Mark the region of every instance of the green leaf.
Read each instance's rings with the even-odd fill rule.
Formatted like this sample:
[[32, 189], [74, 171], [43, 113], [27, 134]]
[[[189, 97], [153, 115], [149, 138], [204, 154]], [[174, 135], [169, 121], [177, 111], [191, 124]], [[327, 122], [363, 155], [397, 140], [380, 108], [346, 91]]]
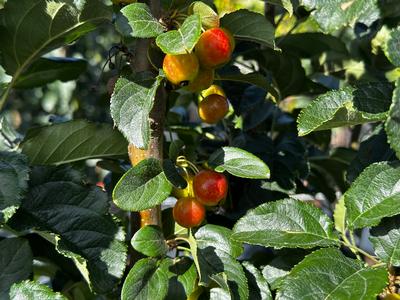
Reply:
[[272, 296], [267, 280], [263, 277], [261, 273], [255, 266], [248, 262], [243, 262], [243, 267], [244, 265], [246, 275], [249, 285], [249, 299], [256, 300], [260, 299], [261, 300], [272, 300]]
[[[297, 120], [298, 124], [298, 132], [301, 137], [315, 131], [325, 130], [337, 127], [355, 125], [370, 122], [380, 121], [385, 119], [387, 114], [384, 110], [386, 109], [389, 99], [387, 92], [387, 83], [371, 83], [362, 85], [357, 88], [350, 87], [346, 87], [339, 90], [330, 91], [316, 98], [312, 103], [302, 110]], [[382, 93], [379, 89], [383, 89]], [[364, 111], [359, 110], [364, 108]]]
[[186, 295], [189, 295], [193, 293], [196, 288], [197, 284], [198, 275], [194, 264], [192, 264], [189, 269], [188, 269], [182, 274], [178, 275], [178, 282], [179, 282], [183, 285]]
[[180, 154], [182, 150], [185, 146], [185, 143], [181, 140], [176, 140], [172, 141], [169, 147], [169, 149], [168, 156], [170, 160], [175, 161]]
[[151, 158], [142, 161], [127, 172], [119, 181], [115, 187], [113, 193], [113, 200], [115, 204], [123, 210], [136, 211], [144, 210], [160, 204], [168, 197], [172, 190], [172, 186], [168, 181], [162, 169], [158, 160]]
[[264, 2], [270, 3], [276, 5], [278, 5], [284, 8], [289, 14], [290, 17], [293, 13], [293, 6], [291, 0], [267, 0]]
[[120, 10], [122, 15], [118, 16], [116, 22], [116, 28], [122, 35], [126, 36], [130, 36], [138, 38], [147, 38], [156, 37], [164, 32], [165, 28], [151, 13], [150, 9], [147, 4], [143, 3], [133, 3], [126, 6]]
[[[374, 129], [369, 136], [368, 136], [360, 143], [358, 151], [356, 157], [352, 161], [348, 168], [347, 173], [347, 180], [352, 183], [361, 173], [364, 169], [373, 163], [383, 161], [388, 161], [393, 160], [396, 156], [394, 152], [390, 147], [387, 141], [387, 137], [382, 123]], [[377, 148], [380, 151], [376, 151]]]
[[67, 298], [59, 293], [55, 293], [48, 287], [35, 281], [29, 281], [27, 280], [20, 283], [14, 284], [11, 289], [10, 294], [10, 299], [27, 300], [33, 299], [48, 300], [67, 300]]
[[107, 194], [97, 187], [86, 184], [81, 174], [69, 168], [55, 168], [37, 167], [32, 169], [29, 190], [18, 211], [8, 223], [12, 228], [19, 230], [36, 229], [41, 234], [52, 236], [60, 253], [71, 258], [77, 263], [86, 279], [97, 293], [108, 293], [115, 288], [123, 274], [125, 268], [126, 252], [126, 247], [124, 243], [125, 234], [108, 212], [109, 206]]
[[400, 192], [397, 187], [400, 185], [400, 167], [399, 163], [393, 163], [384, 162], [373, 164], [366, 168], [354, 182], [344, 195], [347, 214], [348, 228], [353, 229], [378, 225], [382, 218], [400, 214]]
[[285, 97], [310, 91], [307, 88], [308, 80], [305, 75], [305, 72], [298, 57], [291, 54], [287, 51], [280, 52], [269, 49], [264, 49], [262, 50], [257, 50], [249, 52], [243, 55], [247, 59], [253, 59], [258, 62], [261, 70], [267, 74], [273, 73], [272, 74], [280, 93], [281, 101]]
[[395, 90], [394, 89], [392, 104], [389, 110], [389, 115], [385, 123], [385, 130], [387, 134], [389, 143], [391, 148], [395, 151], [398, 158], [400, 159], [400, 79], [398, 79]]
[[241, 82], [246, 83], [260, 87], [264, 89], [264, 90], [268, 90], [270, 87], [270, 83], [265, 76], [258, 72], [251, 72], [253, 73], [244, 74], [240, 73], [232, 74], [224, 74], [215, 79], [218, 81], [226, 81]]
[[8, 296], [10, 288], [13, 284], [22, 280], [29, 278], [32, 272], [33, 257], [29, 243], [27, 240], [19, 238], [7, 238], [0, 241], [0, 258], [1, 256], [0, 265], [0, 299], [9, 299]]
[[161, 228], [151, 225], [143, 227], [133, 235], [131, 242], [133, 248], [139, 252], [147, 256], [153, 256], [151, 257], [160, 256], [166, 254], [168, 250], [168, 246], [165, 239]]
[[342, 196], [335, 206], [334, 214], [334, 218], [335, 228], [336, 230], [343, 234], [346, 234], [346, 209], [344, 199]]
[[289, 275], [287, 275], [278, 289], [276, 300], [303, 299], [301, 300], [340, 299], [374, 299], [383, 289], [386, 285], [387, 279], [387, 271], [385, 267], [370, 268], [363, 266], [363, 262], [348, 258], [337, 249], [330, 248], [318, 250], [309, 255], [301, 262], [292, 269]]
[[241, 265], [235, 258], [241, 254], [242, 248], [240, 244], [235, 241], [231, 240], [231, 230], [220, 226], [208, 224], [202, 227], [196, 232], [194, 241], [195, 245], [191, 245], [192, 253], [194, 259], [200, 275], [200, 285], [210, 285], [212, 276], [223, 272], [227, 275], [228, 284], [232, 293], [232, 299], [248, 299], [249, 292], [247, 284], [247, 280], [245, 274]]
[[0, 222], [6, 222], [17, 210], [28, 187], [27, 182], [29, 178], [29, 169], [26, 157], [16, 152], [0, 152]]
[[16, 131], [12, 125], [10, 120], [5, 116], [0, 116], [0, 151], [8, 151], [12, 150], [16, 148], [20, 140], [20, 134]]
[[327, 247], [337, 245], [339, 241], [337, 236], [333, 233], [333, 225], [330, 219], [319, 209], [311, 205], [298, 200], [290, 199], [285, 199], [274, 202], [266, 203], [251, 210], [234, 225], [232, 238], [241, 242], [260, 245], [268, 247], [281, 248], [285, 247], [290, 248], [300, 248]]
[[225, 15], [221, 19], [221, 27], [226, 28], [233, 34], [234, 38], [241, 40], [246, 40], [256, 42], [269, 47], [273, 49], [275, 48], [274, 36], [275, 32], [274, 28], [270, 22], [261, 14], [244, 9], [241, 9]]
[[201, 31], [201, 22], [200, 17], [197, 13], [186, 18], [182, 25], [179, 29], [169, 31], [160, 35], [156, 39], [156, 44], [164, 53], [169, 54], [176, 55], [188, 53], [192, 51], [200, 37]]
[[186, 188], [188, 183], [187, 182], [179, 173], [176, 166], [175, 165], [170, 159], [164, 159], [163, 162], [163, 170], [166, 177], [169, 182], [175, 187], [180, 189], [184, 189]]
[[263, 268], [262, 273], [264, 277], [268, 282], [272, 290], [276, 290], [280, 285], [280, 284], [287, 274], [289, 274], [290, 270], [302, 260], [305, 259], [303, 253], [292, 253], [293, 250], [290, 252], [286, 249], [281, 251], [284, 252], [278, 256], [274, 258]]
[[160, 299], [164, 299], [168, 291], [168, 277], [169, 273], [168, 269], [170, 262], [167, 258], [160, 262], [153, 258], [146, 258], [138, 261], [131, 269], [122, 287], [121, 300], [129, 300], [133, 299], [137, 300]]
[[389, 218], [385, 218], [377, 227], [373, 227], [370, 231], [370, 240], [374, 247], [375, 253], [381, 260], [389, 265], [396, 267], [400, 267], [400, 216], [399, 215]]
[[299, 2], [309, 10], [313, 10], [310, 16], [316, 21], [323, 32], [330, 33], [348, 25], [354, 25], [355, 22], [359, 22], [369, 26], [375, 21], [380, 18], [380, 6], [376, 0], [355, 0], [351, 1], [345, 0], [303, 0]]
[[339, 38], [334, 36], [316, 32], [306, 32], [302, 33], [291, 34], [287, 35], [279, 41], [279, 47], [282, 48], [283, 52], [291, 52], [297, 56], [309, 58], [314, 57], [320, 55], [325, 52], [338, 54], [343, 56], [348, 55], [348, 52], [345, 43]]
[[169, 281], [168, 294], [165, 300], [185, 299], [189, 298], [190, 300], [190, 295], [198, 288], [197, 283], [198, 278], [196, 268], [191, 259], [187, 256], [183, 256], [175, 259], [169, 268], [170, 275], [169, 276]]
[[388, 59], [389, 59], [392, 64], [400, 68], [400, 27], [396, 27], [398, 28], [392, 30], [390, 33], [389, 39], [387, 42], [387, 47], [386, 51]]
[[[0, 52], [2, 53], [3, 65], [8, 74], [17, 77], [35, 60], [44, 54], [74, 41], [81, 36], [95, 29], [97, 25], [111, 20], [112, 10], [99, 0], [83, 1], [62, 1], [30, 0], [12, 0], [6, 2], [0, 18], [0, 35], [2, 38], [0, 44]], [[40, 30], [32, 30], [39, 27], [40, 25]]]
[[99, 124], [93, 123], [83, 120], [68, 121], [70, 122], [61, 123], [30, 129], [27, 134], [21, 146], [23, 154], [27, 155], [31, 164], [40, 165], [49, 165], [51, 164], [58, 165], [91, 158], [98, 158], [121, 157], [126, 156], [128, 144], [122, 135], [109, 124]]
[[202, 27], [206, 30], [212, 28], [214, 28], [219, 27], [220, 23], [218, 14], [209, 6], [203, 2], [201, 1], [195, 1], [190, 5], [189, 9], [189, 13], [192, 14], [197, 14], [200, 16]]
[[235, 176], [239, 177], [255, 179], [268, 179], [270, 176], [270, 171], [267, 165], [260, 159], [251, 153], [236, 147], [223, 147], [212, 154], [209, 159], [209, 164], [214, 167], [217, 172], [222, 172], [226, 171]]
[[118, 128], [128, 140], [138, 148], [146, 149], [148, 147], [150, 136], [150, 124], [149, 115], [154, 103], [156, 92], [162, 80], [162, 76], [157, 76], [156, 79], [150, 88], [124, 78], [120, 78], [116, 83], [111, 99], [111, 115], [115, 123]]
[[14, 86], [16, 88], [31, 88], [41, 86], [57, 80], [64, 81], [69, 81], [75, 79], [87, 69], [87, 63], [84, 59], [68, 58], [63, 58], [49, 57], [47, 58], [40, 58], [29, 66], [18, 78]]

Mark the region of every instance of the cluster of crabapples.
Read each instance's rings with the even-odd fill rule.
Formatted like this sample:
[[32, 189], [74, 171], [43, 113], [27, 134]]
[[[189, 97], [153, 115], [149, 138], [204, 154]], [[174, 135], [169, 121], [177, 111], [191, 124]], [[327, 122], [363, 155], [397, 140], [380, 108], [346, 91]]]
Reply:
[[228, 112], [229, 108], [229, 103], [222, 89], [215, 85], [213, 85], [215, 69], [224, 65], [230, 60], [235, 44], [232, 34], [228, 30], [218, 27], [207, 29], [202, 33], [193, 51], [189, 53], [178, 55], [173, 55], [169, 54], [165, 55], [163, 62], [163, 70], [168, 80], [175, 86], [182, 87], [187, 91], [200, 93], [201, 100], [198, 106], [199, 117], [205, 122], [210, 124], [214, 124], [223, 119]]
[[174, 188], [173, 195], [178, 199], [173, 209], [173, 217], [176, 222], [183, 227], [188, 228], [197, 227], [204, 221], [206, 212], [206, 206], [215, 206], [226, 197], [228, 189], [228, 183], [226, 178], [223, 174], [210, 170], [202, 170], [193, 175], [185, 170], [183, 176], [187, 182], [187, 187], [183, 189]]

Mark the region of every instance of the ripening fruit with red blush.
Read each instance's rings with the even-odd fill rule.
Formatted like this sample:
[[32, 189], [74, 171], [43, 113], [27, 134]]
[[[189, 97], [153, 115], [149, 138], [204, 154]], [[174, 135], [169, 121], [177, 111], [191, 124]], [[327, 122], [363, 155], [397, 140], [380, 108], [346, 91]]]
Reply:
[[226, 178], [223, 174], [210, 170], [201, 170], [195, 177], [193, 183], [193, 187], [195, 196], [198, 201], [203, 204], [209, 206], [215, 206], [220, 201], [226, 197], [228, 189], [228, 183]]
[[168, 80], [172, 83], [176, 85], [181, 85], [183, 86], [189, 84], [189, 82], [195, 79], [198, 73], [199, 69], [199, 64], [197, 56], [193, 53], [187, 53], [189, 54], [175, 55], [171, 55], [169, 54], [165, 55], [163, 62], [163, 70]]
[[212, 84], [214, 80], [214, 70], [212, 69], [200, 69], [196, 78], [189, 83], [184, 89], [193, 92], [201, 92], [201, 91], [209, 88]]
[[382, 299], [386, 300], [400, 300], [400, 295], [398, 294], [389, 294], [385, 296], [386, 297]]
[[221, 28], [212, 28], [202, 33], [195, 47], [195, 52], [199, 60], [200, 64], [203, 68], [214, 68], [219, 67], [223, 65], [229, 61], [234, 48], [234, 40], [232, 34], [228, 30]]
[[199, 115], [202, 120], [207, 123], [212, 124], [216, 123], [225, 117], [229, 110], [229, 105], [226, 97], [216, 94], [211, 94], [205, 98], [199, 103], [198, 110]]
[[173, 215], [174, 219], [177, 223], [183, 227], [188, 228], [197, 227], [202, 223], [205, 218], [205, 207], [193, 197], [188, 197], [184, 198], [180, 198], [176, 203], [173, 209]]

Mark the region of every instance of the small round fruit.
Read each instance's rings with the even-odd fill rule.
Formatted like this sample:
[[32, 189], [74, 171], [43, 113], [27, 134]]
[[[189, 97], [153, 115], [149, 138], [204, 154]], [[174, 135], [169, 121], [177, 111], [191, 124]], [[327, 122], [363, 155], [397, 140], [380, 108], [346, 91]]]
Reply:
[[173, 209], [173, 216], [175, 221], [181, 226], [186, 228], [190, 228], [198, 226], [202, 223], [205, 218], [205, 207], [193, 197], [188, 197], [184, 198], [180, 198], [176, 203]]
[[191, 81], [195, 79], [198, 73], [199, 69], [199, 63], [197, 57], [194, 53], [188, 53], [190, 54], [174, 55], [166, 54], [163, 61], [163, 70], [165, 73], [168, 80], [172, 83], [176, 85], [187, 85]]
[[216, 123], [225, 117], [229, 110], [229, 105], [226, 97], [219, 95], [215, 94], [211, 94], [205, 98], [199, 103], [198, 108], [198, 112], [201, 119], [205, 122], [210, 124], [214, 124]]
[[400, 300], [400, 295], [398, 294], [389, 294], [385, 296], [384, 300]]
[[213, 84], [208, 88], [202, 91], [201, 91], [200, 95], [204, 98], [212, 94], [217, 94], [226, 97], [226, 95], [224, 91], [220, 86]]
[[199, 60], [201, 66], [205, 68], [215, 68], [221, 66], [229, 61], [234, 48], [234, 40], [231, 34], [226, 29], [218, 28], [212, 28], [202, 33], [195, 47], [195, 52]]
[[188, 197], [194, 197], [193, 190], [193, 183], [194, 175], [190, 174], [183, 173], [182, 176], [186, 181], [187, 183], [187, 187], [183, 189], [181, 189], [174, 187], [172, 191], [172, 196], [173, 196], [178, 199]]
[[199, 92], [208, 88], [211, 86], [214, 80], [214, 70], [212, 69], [200, 69], [195, 79], [189, 83], [190, 84], [184, 88], [187, 90], [193, 92]]
[[223, 174], [210, 170], [201, 170], [195, 177], [193, 183], [193, 187], [195, 196], [198, 201], [203, 204], [209, 206], [213, 206], [218, 204], [218, 202], [225, 198], [227, 194], [228, 187], [228, 183], [226, 178]]

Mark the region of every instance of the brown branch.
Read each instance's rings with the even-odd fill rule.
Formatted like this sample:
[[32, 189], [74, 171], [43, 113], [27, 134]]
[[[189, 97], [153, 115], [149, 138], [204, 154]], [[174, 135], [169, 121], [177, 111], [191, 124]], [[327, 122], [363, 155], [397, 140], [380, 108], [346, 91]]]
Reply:
[[[148, 149], [145, 150], [137, 148], [132, 144], [129, 144], [128, 151], [130, 161], [133, 166], [137, 164], [141, 161], [148, 158], [154, 158], [161, 161], [163, 158], [163, 138], [164, 122], [166, 106], [166, 92], [164, 87], [160, 87], [156, 95], [153, 108], [150, 114], [150, 119], [151, 135]], [[161, 209], [160, 205], [155, 207], [138, 213], [132, 212], [129, 217], [130, 231], [132, 236], [142, 227], [146, 225], [156, 225], [161, 226]], [[135, 72], [154, 71], [148, 59], [147, 52], [152, 40], [148, 39], [139, 39], [136, 45], [134, 54], [130, 60], [131, 67]], [[160, 0], [148, 0], [147, 3], [151, 9], [153, 15], [157, 18], [159, 18], [161, 10]], [[130, 269], [141, 256], [132, 249], [131, 250], [128, 269]]]

